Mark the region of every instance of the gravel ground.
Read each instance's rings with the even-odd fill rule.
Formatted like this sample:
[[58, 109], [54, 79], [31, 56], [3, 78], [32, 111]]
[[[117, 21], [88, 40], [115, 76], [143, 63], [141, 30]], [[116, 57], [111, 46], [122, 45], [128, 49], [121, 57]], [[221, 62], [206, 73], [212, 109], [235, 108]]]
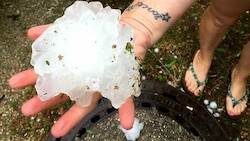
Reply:
[[[0, 0], [0, 27], [1, 31], [0, 38], [0, 84], [0, 114], [1, 118], [0, 123], [0, 141], [17, 141], [21, 140], [25, 141], [38, 140], [45, 140], [49, 128], [53, 123], [53, 121], [57, 119], [52, 117], [61, 115], [52, 111], [39, 114], [37, 116], [25, 117], [21, 114], [20, 109], [23, 102], [33, 96], [32, 89], [28, 88], [21, 90], [10, 89], [8, 85], [8, 79], [14, 74], [23, 70], [30, 68], [31, 42], [26, 36], [26, 32], [30, 27], [53, 22], [56, 18], [61, 16], [66, 7], [67, 7], [75, 1], [73, 0], [48, 0], [44, 1], [34, 0]], [[156, 127], [165, 122], [169, 122], [169, 125], [164, 126], [164, 128], [151, 128], [152, 134], [157, 140], [161, 140], [162, 137], [167, 138], [166, 136], [160, 135], [161, 131], [166, 132], [170, 132], [169, 140], [184, 140], [179, 134], [185, 135], [182, 137], [188, 137], [196, 139], [188, 134], [184, 129], [175, 122], [161, 115], [146, 113], [145, 111], [140, 113], [140, 117], [144, 117], [145, 127]], [[104, 122], [97, 125], [96, 129], [100, 132], [106, 132], [105, 130], [101, 130], [101, 127], [110, 124], [111, 121], [117, 125], [118, 125], [117, 115], [115, 115]], [[159, 119], [156, 123], [152, 123], [149, 119], [156, 115]], [[146, 131], [151, 129], [145, 128], [142, 134], [144, 134], [145, 138], [150, 138]], [[114, 7], [123, 8], [118, 0], [118, 2], [110, 6]], [[104, 138], [106, 134], [99, 134]], [[177, 131], [170, 131], [171, 128]], [[88, 139], [92, 140], [93, 136]]]
[[[168, 117], [158, 113], [158, 111], [154, 110], [144, 110], [140, 109], [140, 110], [137, 109], [135, 115], [136, 113], [136, 116], [140, 121], [144, 123], [144, 127], [137, 141], [160, 141], [164, 140], [175, 141], [200, 141], [201, 139], [191, 134], [174, 120]], [[119, 125], [119, 118], [117, 113], [109, 117], [102, 122], [98, 123], [95, 127], [89, 131], [93, 131], [93, 134], [89, 134], [83, 139], [90, 141], [95, 140], [102, 141], [106, 141], [110, 140], [117, 141], [117, 140], [122, 141], [126, 141], [126, 139], [123, 132], [116, 127]], [[108, 126], [110, 128], [102, 128]], [[112, 134], [111, 136], [110, 130], [112, 130]], [[77, 138], [74, 140], [78, 141]]]

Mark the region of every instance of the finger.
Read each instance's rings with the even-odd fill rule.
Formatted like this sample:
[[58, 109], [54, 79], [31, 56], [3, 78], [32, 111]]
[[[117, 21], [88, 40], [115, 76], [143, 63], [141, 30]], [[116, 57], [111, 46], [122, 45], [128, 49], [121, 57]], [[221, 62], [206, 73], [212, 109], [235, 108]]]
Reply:
[[95, 93], [92, 98], [91, 103], [90, 105], [86, 107], [82, 107], [76, 104], [75, 104], [59, 119], [54, 125], [51, 130], [52, 135], [57, 138], [65, 135], [73, 128], [90, 112], [95, 108], [98, 103], [99, 99], [100, 101], [101, 96], [99, 93]]
[[118, 110], [120, 121], [121, 126], [125, 129], [128, 130], [132, 128], [133, 127], [134, 119], [134, 101], [133, 96], [132, 96], [127, 99], [127, 100]]
[[48, 25], [42, 25], [30, 28], [27, 33], [28, 37], [33, 41], [37, 39], [51, 24], [46, 24]]
[[139, 65], [140, 63], [141, 65], [143, 61], [147, 50], [143, 47], [139, 46], [138, 45], [135, 49], [135, 56], [137, 57]]
[[29, 100], [25, 103], [23, 105], [21, 109], [21, 110], [23, 114], [23, 115], [28, 116], [36, 114], [40, 112], [48, 109], [53, 107], [58, 104], [66, 101], [69, 100], [69, 97], [63, 94], [61, 94], [59, 95], [54, 97], [46, 101], [42, 101], [38, 96], [34, 96], [33, 98]]
[[23, 88], [27, 86], [31, 86], [34, 85], [38, 76], [37, 75], [34, 71], [34, 69], [29, 69], [24, 71], [23, 71], [16, 74], [11, 77], [9, 81], [9, 86], [12, 88]]
[[142, 61], [143, 60], [145, 56], [147, 51], [147, 47], [143, 46], [140, 45], [135, 43], [135, 56], [140, 60], [138, 61]]

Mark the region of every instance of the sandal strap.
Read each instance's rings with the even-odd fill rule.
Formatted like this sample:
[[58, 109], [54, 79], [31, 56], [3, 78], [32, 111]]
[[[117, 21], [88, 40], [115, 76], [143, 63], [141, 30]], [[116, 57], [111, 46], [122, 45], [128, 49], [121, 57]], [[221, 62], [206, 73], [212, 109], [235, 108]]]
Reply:
[[241, 99], [237, 100], [234, 98], [230, 89], [231, 87], [231, 82], [228, 86], [228, 96], [230, 97], [233, 104], [233, 106], [234, 106], [241, 103], [242, 101], [247, 100], [248, 100], [249, 90], [250, 89], [246, 88], [246, 93], [245, 94]]
[[198, 79], [197, 75], [194, 70], [193, 64], [191, 61], [189, 68], [190, 71], [191, 69], [192, 75], [194, 78], [198, 86], [197, 87], [201, 86], [205, 86], [208, 80], [208, 78], [207, 78], [203, 81], [202, 82]]

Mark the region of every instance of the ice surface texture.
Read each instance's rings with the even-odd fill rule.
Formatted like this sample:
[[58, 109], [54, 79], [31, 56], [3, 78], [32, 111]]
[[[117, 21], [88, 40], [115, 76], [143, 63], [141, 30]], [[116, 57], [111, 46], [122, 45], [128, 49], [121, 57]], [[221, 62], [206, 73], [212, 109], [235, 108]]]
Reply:
[[31, 63], [34, 67], [35, 72], [39, 75], [35, 87], [41, 100], [47, 100], [61, 93], [66, 94], [79, 105], [84, 107], [89, 105], [94, 92], [100, 92], [102, 96], [109, 99], [115, 108], [119, 108], [127, 99], [131, 95], [140, 96], [140, 89], [139, 85], [140, 81], [139, 66], [134, 54], [133, 43], [133, 33], [131, 27], [119, 24], [119, 19], [121, 14], [121, 10], [112, 9], [108, 6], [104, 8], [100, 2], [94, 2], [76, 1], [75, 3], [67, 8], [63, 16], [57, 19], [32, 45], [32, 50]]
[[144, 123], [142, 122], [140, 123], [138, 118], [134, 118], [133, 128], [132, 126], [132, 128], [128, 130], [124, 129], [120, 124], [118, 127], [121, 131], [122, 129], [122, 131], [125, 135], [126, 139], [129, 141], [136, 141], [136, 139], [140, 137], [140, 132], [143, 128], [144, 127]]

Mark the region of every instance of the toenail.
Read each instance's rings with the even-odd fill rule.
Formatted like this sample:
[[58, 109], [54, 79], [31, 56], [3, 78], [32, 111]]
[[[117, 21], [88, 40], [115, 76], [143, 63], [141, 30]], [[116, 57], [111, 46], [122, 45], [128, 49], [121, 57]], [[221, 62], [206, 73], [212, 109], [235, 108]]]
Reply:
[[230, 111], [227, 113], [231, 116], [235, 115], [234, 114], [234, 113]]

